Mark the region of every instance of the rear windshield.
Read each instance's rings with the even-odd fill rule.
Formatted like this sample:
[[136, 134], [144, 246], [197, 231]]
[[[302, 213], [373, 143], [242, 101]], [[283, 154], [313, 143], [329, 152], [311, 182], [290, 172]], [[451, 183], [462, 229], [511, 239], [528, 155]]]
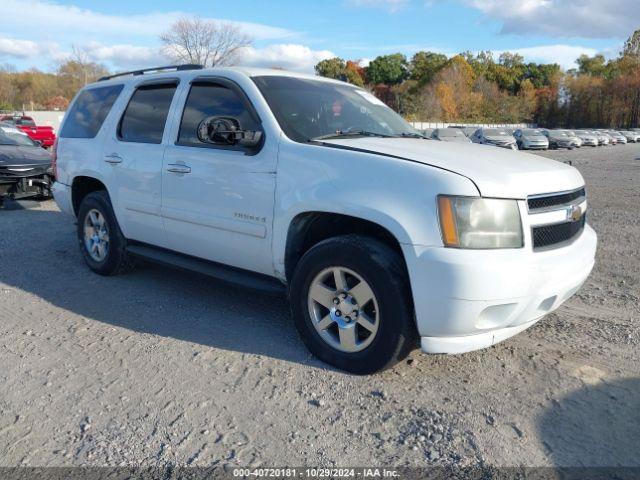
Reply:
[[81, 92], [71, 108], [68, 112], [60, 136], [64, 138], [94, 138], [100, 129], [105, 119], [123, 88], [123, 85], [114, 85], [90, 89]]
[[37, 145], [25, 134], [21, 131], [15, 128], [4, 127], [0, 127], [0, 145], [21, 146], [29, 146], [33, 147]]

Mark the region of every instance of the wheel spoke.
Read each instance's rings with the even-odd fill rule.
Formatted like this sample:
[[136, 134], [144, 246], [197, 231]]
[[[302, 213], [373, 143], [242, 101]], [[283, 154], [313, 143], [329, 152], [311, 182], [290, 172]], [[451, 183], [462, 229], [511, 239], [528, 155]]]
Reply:
[[346, 327], [339, 327], [339, 338], [341, 346], [347, 351], [351, 351], [355, 350], [356, 346], [356, 329], [354, 324]]
[[374, 298], [374, 294], [372, 290], [368, 284], [364, 281], [360, 281], [356, 286], [349, 290], [349, 294], [353, 296], [357, 302], [361, 309], [370, 301]]
[[317, 324], [317, 328], [321, 330], [325, 330], [329, 327], [335, 322], [331, 316], [331, 315], [327, 315]]
[[333, 290], [319, 282], [314, 282], [311, 286], [309, 296], [316, 302], [328, 309], [331, 309], [333, 306], [333, 298], [335, 297], [335, 293]]
[[91, 224], [94, 228], [95, 228], [99, 227], [100, 223], [99, 222], [99, 215], [97, 211], [91, 211], [89, 217]]
[[348, 287], [346, 282], [346, 278], [345, 273], [342, 269], [338, 268], [334, 268], [333, 271], [334, 278], [336, 286], [336, 290], [341, 291], [345, 291]]
[[357, 323], [369, 331], [369, 332], [374, 333], [377, 331], [377, 326], [373, 320], [367, 315], [365, 313], [361, 313], [358, 317], [357, 319]]

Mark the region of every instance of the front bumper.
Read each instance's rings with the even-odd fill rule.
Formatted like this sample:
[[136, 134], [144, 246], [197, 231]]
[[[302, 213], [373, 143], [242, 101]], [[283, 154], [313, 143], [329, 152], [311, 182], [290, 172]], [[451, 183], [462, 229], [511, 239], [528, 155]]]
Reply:
[[421, 337], [422, 350], [427, 353], [462, 353], [490, 346], [520, 332], [557, 308], [577, 291], [593, 269], [597, 240], [595, 232], [587, 225], [581, 235], [570, 245], [551, 250], [534, 252], [529, 245], [519, 249], [499, 250], [467, 250], [403, 245], [412, 286], [418, 331]]
[[526, 140], [522, 142], [524, 149], [548, 149], [549, 145], [548, 142], [536, 141], [526, 141]]

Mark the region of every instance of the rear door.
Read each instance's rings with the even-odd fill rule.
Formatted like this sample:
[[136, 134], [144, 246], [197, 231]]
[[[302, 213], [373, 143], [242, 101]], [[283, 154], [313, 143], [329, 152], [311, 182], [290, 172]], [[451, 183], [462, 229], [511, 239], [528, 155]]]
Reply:
[[176, 117], [172, 142], [165, 151], [162, 175], [162, 209], [168, 246], [172, 250], [213, 261], [266, 274], [273, 274], [271, 243], [278, 139], [263, 135], [263, 143], [258, 147], [248, 149], [240, 146], [221, 146], [203, 143], [198, 137], [198, 127], [204, 119], [214, 116], [232, 117], [238, 120], [242, 129], [262, 131], [261, 121], [250, 101], [239, 86], [227, 79], [217, 78], [195, 79], [184, 96], [184, 112]]
[[118, 220], [127, 238], [159, 246], [164, 244], [164, 227], [160, 213], [162, 180], [162, 161], [165, 148], [163, 140], [167, 120], [178, 84], [176, 80], [166, 79], [161, 82], [143, 83], [135, 88], [121, 117], [105, 141], [103, 149], [103, 160], [111, 170], [111, 193], [117, 203]]

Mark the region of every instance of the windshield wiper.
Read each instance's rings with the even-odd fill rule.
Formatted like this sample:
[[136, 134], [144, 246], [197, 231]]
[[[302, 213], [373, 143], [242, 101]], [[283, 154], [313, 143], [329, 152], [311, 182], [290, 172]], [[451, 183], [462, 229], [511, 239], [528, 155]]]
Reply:
[[398, 137], [417, 138], [427, 139], [429, 138], [424, 135], [416, 132], [403, 132], [395, 136]]
[[356, 131], [338, 131], [334, 133], [319, 136], [308, 139], [309, 142], [318, 141], [335, 138], [349, 137], [362, 136], [377, 137], [384, 138], [392, 138], [396, 135], [391, 135], [380, 133], [362, 130]]

